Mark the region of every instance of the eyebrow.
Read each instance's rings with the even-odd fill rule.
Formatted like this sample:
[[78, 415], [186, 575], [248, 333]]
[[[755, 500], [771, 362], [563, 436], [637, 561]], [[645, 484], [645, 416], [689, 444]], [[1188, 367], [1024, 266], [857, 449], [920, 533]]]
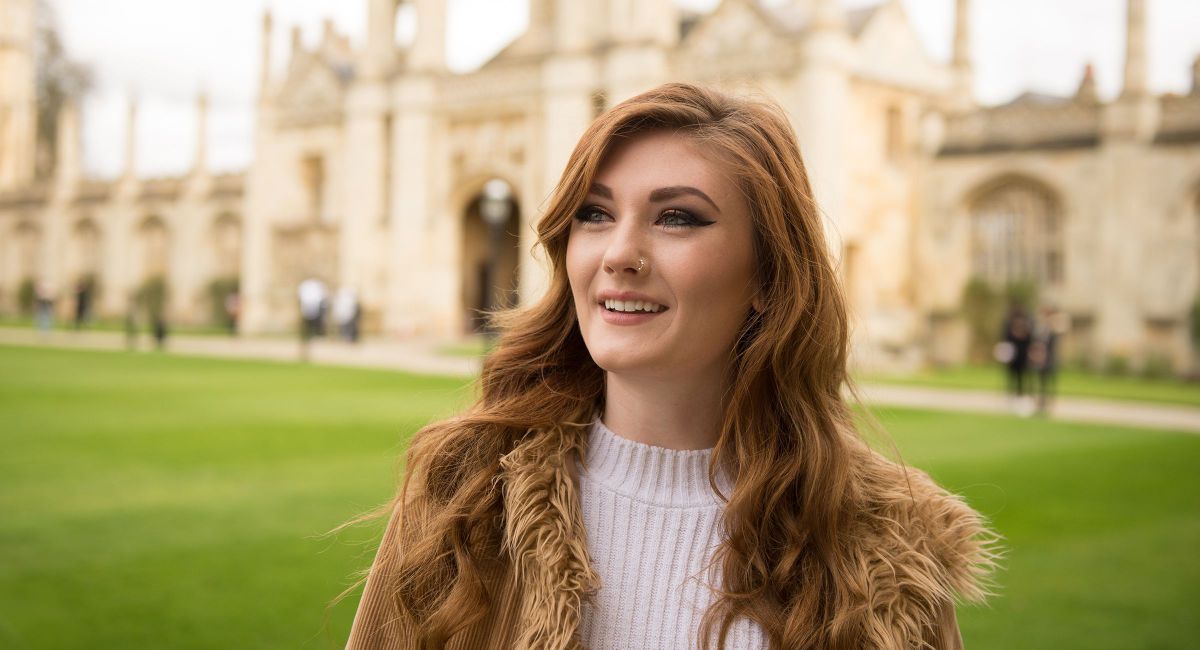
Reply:
[[[649, 196], [650, 202], [660, 202], [686, 195], [690, 195], [698, 197], [710, 204], [714, 210], [720, 213], [720, 209], [712, 198], [698, 188], [687, 186], [670, 186], [652, 191]], [[598, 182], [591, 185], [590, 192], [604, 198], [612, 200], [613, 196], [612, 188]]]

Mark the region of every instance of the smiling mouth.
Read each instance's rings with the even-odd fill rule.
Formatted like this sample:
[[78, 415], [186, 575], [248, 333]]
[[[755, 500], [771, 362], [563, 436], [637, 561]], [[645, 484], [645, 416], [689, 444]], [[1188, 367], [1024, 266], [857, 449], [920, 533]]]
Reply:
[[608, 311], [614, 313], [657, 313], [668, 310], [666, 306], [655, 303], [644, 301], [623, 301], [610, 299], [599, 303]]

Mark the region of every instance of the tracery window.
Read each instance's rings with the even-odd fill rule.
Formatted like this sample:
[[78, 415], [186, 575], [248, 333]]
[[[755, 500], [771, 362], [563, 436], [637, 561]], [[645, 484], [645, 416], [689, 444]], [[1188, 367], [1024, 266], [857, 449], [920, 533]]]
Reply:
[[973, 274], [997, 286], [1003, 286], [1013, 282], [1030, 281], [1042, 287], [1060, 286], [1065, 280], [1064, 227], [1060, 205], [1054, 194], [1043, 185], [1026, 179], [1010, 179], [996, 185], [977, 197], [970, 206], [971, 253]]

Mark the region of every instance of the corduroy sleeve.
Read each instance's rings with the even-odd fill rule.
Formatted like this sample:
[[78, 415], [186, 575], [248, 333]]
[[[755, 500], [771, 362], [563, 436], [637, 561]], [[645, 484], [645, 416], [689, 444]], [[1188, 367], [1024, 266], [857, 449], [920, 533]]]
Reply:
[[400, 650], [406, 647], [405, 640], [412, 638], [402, 626], [398, 611], [392, 594], [393, 574], [397, 557], [401, 527], [401, 519], [407, 509], [411, 517], [411, 508], [405, 508], [398, 504], [393, 510], [369, 574], [354, 620], [347, 645], [347, 650]]

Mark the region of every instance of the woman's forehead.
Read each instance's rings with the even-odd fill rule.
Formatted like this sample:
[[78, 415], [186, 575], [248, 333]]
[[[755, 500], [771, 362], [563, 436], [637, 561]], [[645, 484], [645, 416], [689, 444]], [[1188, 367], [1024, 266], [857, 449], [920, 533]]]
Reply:
[[614, 193], [652, 191], [660, 187], [683, 186], [697, 187], [711, 195], [715, 194], [731, 201], [740, 197], [735, 180], [717, 151], [692, 136], [668, 130], [655, 130], [614, 141], [599, 165], [594, 181], [611, 189]]

